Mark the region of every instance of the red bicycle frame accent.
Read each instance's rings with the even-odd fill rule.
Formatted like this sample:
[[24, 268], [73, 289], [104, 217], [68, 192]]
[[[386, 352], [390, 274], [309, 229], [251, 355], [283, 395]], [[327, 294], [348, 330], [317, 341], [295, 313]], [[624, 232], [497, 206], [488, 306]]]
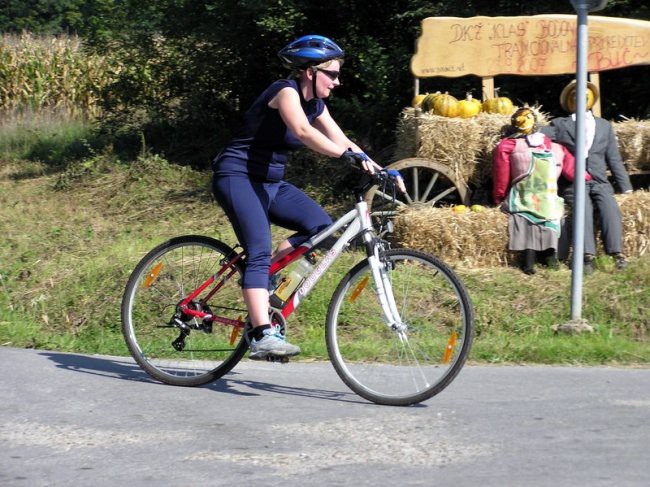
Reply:
[[246, 324], [238, 320], [234, 320], [213, 315], [213, 314], [191, 309], [187, 306], [208, 287], [218, 279], [219, 281], [203, 300], [207, 302], [236, 272], [235, 263], [243, 257], [244, 253], [240, 252], [232, 259], [227, 262], [220, 268], [218, 272], [210, 277], [182, 301], [178, 304], [183, 313], [203, 320], [215, 322], [233, 326], [243, 327]]
[[[331, 250], [326, 255], [310, 276], [316, 276], [312, 279], [308, 278], [300, 284], [288, 299], [280, 312], [285, 319], [292, 314], [301, 301], [301, 297], [306, 296], [316, 281], [320, 278], [342, 250], [344, 244], [365, 229], [372, 228], [368, 212], [361, 212], [358, 208], [349, 212], [329, 227], [294, 249], [270, 266], [269, 275], [274, 275], [304, 255], [333, 233], [346, 227], [342, 235]], [[223, 265], [216, 274], [210, 277], [179, 304], [181, 311], [187, 315], [207, 321], [240, 327], [245, 326], [245, 322], [221, 317], [204, 311], [194, 310], [189, 307], [192, 301], [217, 280], [220, 280], [202, 301], [207, 302], [236, 272], [235, 263], [244, 257], [245, 253], [241, 252]], [[358, 202], [357, 206], [363, 204]]]
[[[184, 314], [195, 317], [202, 320], [238, 327], [245, 327], [245, 322], [219, 316], [212, 313], [191, 309], [188, 305], [207, 288], [218, 280], [217, 284], [212, 288], [206, 296], [203, 301], [207, 302], [216, 293], [222, 288], [225, 283], [237, 272], [234, 264], [244, 256], [244, 252], [240, 252], [232, 259], [225, 263], [216, 274], [214, 274], [205, 281], [195, 290], [179, 303], [180, 308]], [[306, 253], [311, 249], [307, 246], [301, 245], [271, 265], [269, 274], [272, 275], [280, 271]], [[282, 315], [285, 317], [289, 316], [294, 310], [294, 304], [290, 298], [282, 310]]]

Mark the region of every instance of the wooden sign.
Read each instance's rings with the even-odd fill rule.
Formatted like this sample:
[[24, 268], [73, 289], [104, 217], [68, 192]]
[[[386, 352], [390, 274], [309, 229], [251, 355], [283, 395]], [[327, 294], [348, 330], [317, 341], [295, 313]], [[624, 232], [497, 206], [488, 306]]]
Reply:
[[[491, 17], [479, 16], [470, 18], [440, 17], [425, 18], [422, 22], [422, 33], [418, 40], [416, 50], [411, 62], [411, 71], [417, 77], [458, 77], [468, 75], [487, 77], [503, 74], [532, 75], [551, 75], [576, 73], [577, 32], [577, 17], [572, 15], [540, 15], [524, 17]], [[596, 72], [642, 64], [650, 64], [650, 21], [588, 16], [588, 72]]]

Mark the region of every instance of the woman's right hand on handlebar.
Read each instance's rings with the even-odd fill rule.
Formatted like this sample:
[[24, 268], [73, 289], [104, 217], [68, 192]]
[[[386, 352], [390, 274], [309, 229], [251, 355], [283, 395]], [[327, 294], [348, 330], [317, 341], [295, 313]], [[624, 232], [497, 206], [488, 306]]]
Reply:
[[404, 182], [402, 177], [398, 170], [392, 169], [385, 169], [389, 176], [393, 178], [398, 188], [402, 193], [406, 193], [406, 190]]

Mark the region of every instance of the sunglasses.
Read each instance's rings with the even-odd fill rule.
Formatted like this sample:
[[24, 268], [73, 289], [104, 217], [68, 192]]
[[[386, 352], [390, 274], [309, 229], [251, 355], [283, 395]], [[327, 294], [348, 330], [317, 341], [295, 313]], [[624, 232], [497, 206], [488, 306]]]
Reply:
[[339, 78], [340, 74], [340, 71], [334, 71], [322, 69], [318, 69], [318, 71], [323, 73], [326, 75], [333, 81]]

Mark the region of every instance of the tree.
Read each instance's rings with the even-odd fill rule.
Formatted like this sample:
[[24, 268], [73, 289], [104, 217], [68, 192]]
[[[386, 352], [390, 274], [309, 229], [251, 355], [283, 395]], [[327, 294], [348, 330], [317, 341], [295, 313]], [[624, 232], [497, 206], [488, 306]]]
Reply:
[[[341, 86], [328, 103], [341, 125], [373, 152], [391, 144], [398, 115], [413, 97], [413, 78], [408, 68], [422, 19], [429, 16], [526, 15], [557, 13], [574, 14], [569, 0], [541, 0], [533, 4], [509, 0], [469, 0], [463, 3], [422, 0], [351, 0], [342, 7], [339, 3], [310, 0], [159, 0], [150, 3], [139, 0], [4, 0], [5, 7], [0, 12], [0, 27], [3, 31], [66, 32], [80, 34], [91, 49], [120, 56], [127, 65], [119, 80], [106, 94], [106, 105], [117, 124], [136, 127], [154, 148], [165, 152], [166, 156], [204, 166], [230, 135], [241, 114], [263, 88], [285, 73], [275, 52], [300, 34], [317, 33], [332, 37], [347, 51]], [[601, 73], [604, 117], [613, 118], [621, 114], [629, 117], [650, 118], [650, 84], [637, 81], [648, 78], [649, 67], [643, 66]], [[496, 79], [502, 93], [517, 102], [540, 103], [546, 111], [554, 112], [561, 89], [572, 77], [533, 77], [501, 76]], [[423, 90], [480, 93], [480, 80], [470, 77], [450, 79], [440, 77], [422, 80]], [[650, 5], [632, 0], [611, 0], [601, 14], [650, 20]]]
[[0, 32], [20, 32], [25, 30], [33, 33], [44, 34], [75, 33], [78, 26], [83, 25], [84, 19], [80, 9], [85, 0], [3, 0], [3, 6], [0, 10]]

